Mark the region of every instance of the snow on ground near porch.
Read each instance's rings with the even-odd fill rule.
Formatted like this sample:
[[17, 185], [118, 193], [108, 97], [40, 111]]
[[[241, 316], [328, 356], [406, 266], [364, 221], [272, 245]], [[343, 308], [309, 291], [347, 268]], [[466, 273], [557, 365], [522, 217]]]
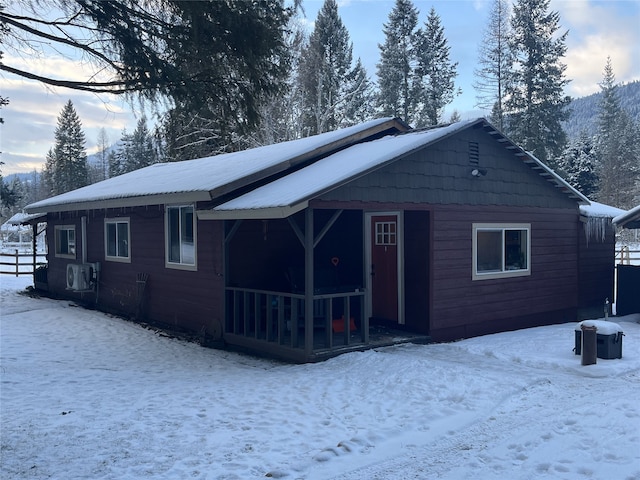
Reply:
[[344, 355], [316, 365], [290, 365], [202, 347], [167, 337], [132, 323], [72, 306], [69, 302], [25, 297], [16, 293], [30, 282], [27, 278], [1, 277], [0, 362], [1, 478], [110, 479], [168, 478], [233, 479], [285, 478], [290, 479], [640, 479], [640, 315], [612, 318], [624, 329], [623, 358], [583, 367], [573, 351], [575, 323], [497, 334], [448, 344], [399, 346]]

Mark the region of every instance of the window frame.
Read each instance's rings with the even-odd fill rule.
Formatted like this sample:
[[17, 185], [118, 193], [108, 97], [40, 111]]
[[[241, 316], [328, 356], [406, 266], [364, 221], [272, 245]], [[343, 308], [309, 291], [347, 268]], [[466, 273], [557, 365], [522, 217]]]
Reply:
[[[531, 223], [472, 223], [472, 280], [484, 280], [530, 276], [531, 274]], [[501, 231], [501, 270], [497, 271], [478, 271], [478, 231]], [[506, 231], [526, 231], [526, 268], [514, 270], [508, 270], [505, 264], [506, 236]]]
[[[179, 204], [175, 205], [165, 205], [165, 267], [184, 270], [197, 270], [197, 222], [196, 209], [194, 204]], [[191, 228], [193, 240], [193, 262], [184, 261], [183, 256], [184, 249], [182, 237], [183, 235], [183, 227], [182, 223], [183, 213], [183, 209], [191, 209], [192, 219], [192, 226]], [[170, 243], [171, 239], [170, 216], [170, 211], [178, 208], [178, 218], [180, 219], [179, 230], [179, 245], [180, 261], [176, 262], [171, 260], [171, 247]]]
[[[104, 223], [104, 252], [106, 261], [110, 261], [126, 263], [131, 263], [131, 236], [130, 217], [115, 217], [111, 218], [105, 218]], [[127, 227], [127, 256], [118, 255], [119, 251], [118, 244], [118, 224], [125, 224]], [[113, 225], [116, 224], [116, 255], [109, 255], [109, 240], [108, 229], [109, 225]]]
[[[66, 224], [64, 225], [55, 225], [54, 229], [55, 257], [75, 259], [77, 258], [77, 244], [76, 225]], [[66, 232], [66, 246], [67, 248], [65, 252], [61, 251], [61, 235], [63, 231]], [[73, 232], [73, 240], [69, 241], [69, 232]]]

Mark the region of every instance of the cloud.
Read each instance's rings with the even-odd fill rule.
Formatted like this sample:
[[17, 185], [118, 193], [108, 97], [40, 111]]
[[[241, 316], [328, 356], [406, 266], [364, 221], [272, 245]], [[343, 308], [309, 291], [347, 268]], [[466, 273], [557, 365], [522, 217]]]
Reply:
[[[48, 87], [38, 82], [24, 79], [11, 75], [6, 75], [0, 81], [0, 86], [3, 95], [9, 98], [9, 105], [3, 108], [0, 113], [5, 123], [0, 126], [2, 142], [0, 150], [2, 151], [1, 160], [6, 164], [2, 166], [3, 175], [42, 169], [47, 151], [54, 146], [54, 134], [59, 114], [67, 101], [71, 100], [80, 119], [87, 140], [86, 147], [89, 154], [96, 152], [96, 142], [99, 130], [104, 127], [111, 142], [115, 143], [120, 137], [123, 129], [134, 130], [136, 121], [135, 116], [122, 99], [111, 95], [97, 95], [67, 89]], [[68, 65], [68, 60], [59, 65]]]
[[559, 12], [563, 32], [568, 29], [567, 46], [567, 54], [564, 60], [567, 66], [566, 77], [572, 80], [567, 89], [570, 96], [579, 97], [598, 92], [607, 57], [611, 57], [614, 73], [618, 82], [626, 82], [640, 79], [640, 66], [637, 60], [640, 56], [640, 36], [638, 25], [640, 18], [640, 9], [637, 2], [614, 0], [603, 1], [580, 0], [552, 0], [551, 8]]

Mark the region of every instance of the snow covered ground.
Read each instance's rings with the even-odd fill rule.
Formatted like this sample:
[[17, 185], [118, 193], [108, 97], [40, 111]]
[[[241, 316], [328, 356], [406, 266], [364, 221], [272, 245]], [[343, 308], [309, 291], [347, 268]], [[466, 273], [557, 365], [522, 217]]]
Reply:
[[597, 365], [583, 366], [573, 351], [575, 323], [497, 334], [448, 344], [400, 346], [344, 355], [316, 365], [290, 365], [202, 347], [174, 339], [117, 318], [79, 308], [67, 302], [19, 295], [31, 279], [1, 276], [0, 354], [1, 479], [110, 479], [256, 479], [261, 478], [320, 479], [640, 479], [640, 315], [612, 319], [624, 330], [623, 359], [597, 361]]

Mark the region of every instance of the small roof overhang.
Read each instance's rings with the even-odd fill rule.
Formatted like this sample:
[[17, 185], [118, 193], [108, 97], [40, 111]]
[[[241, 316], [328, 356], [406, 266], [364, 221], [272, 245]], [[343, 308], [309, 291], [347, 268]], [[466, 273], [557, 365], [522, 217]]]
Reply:
[[46, 213], [27, 214], [23, 213], [15, 213], [6, 223], [17, 226], [22, 225], [34, 225], [34, 224], [46, 222]]
[[612, 222], [617, 226], [622, 228], [631, 229], [640, 229], [640, 205], [639, 205], [613, 218]]

